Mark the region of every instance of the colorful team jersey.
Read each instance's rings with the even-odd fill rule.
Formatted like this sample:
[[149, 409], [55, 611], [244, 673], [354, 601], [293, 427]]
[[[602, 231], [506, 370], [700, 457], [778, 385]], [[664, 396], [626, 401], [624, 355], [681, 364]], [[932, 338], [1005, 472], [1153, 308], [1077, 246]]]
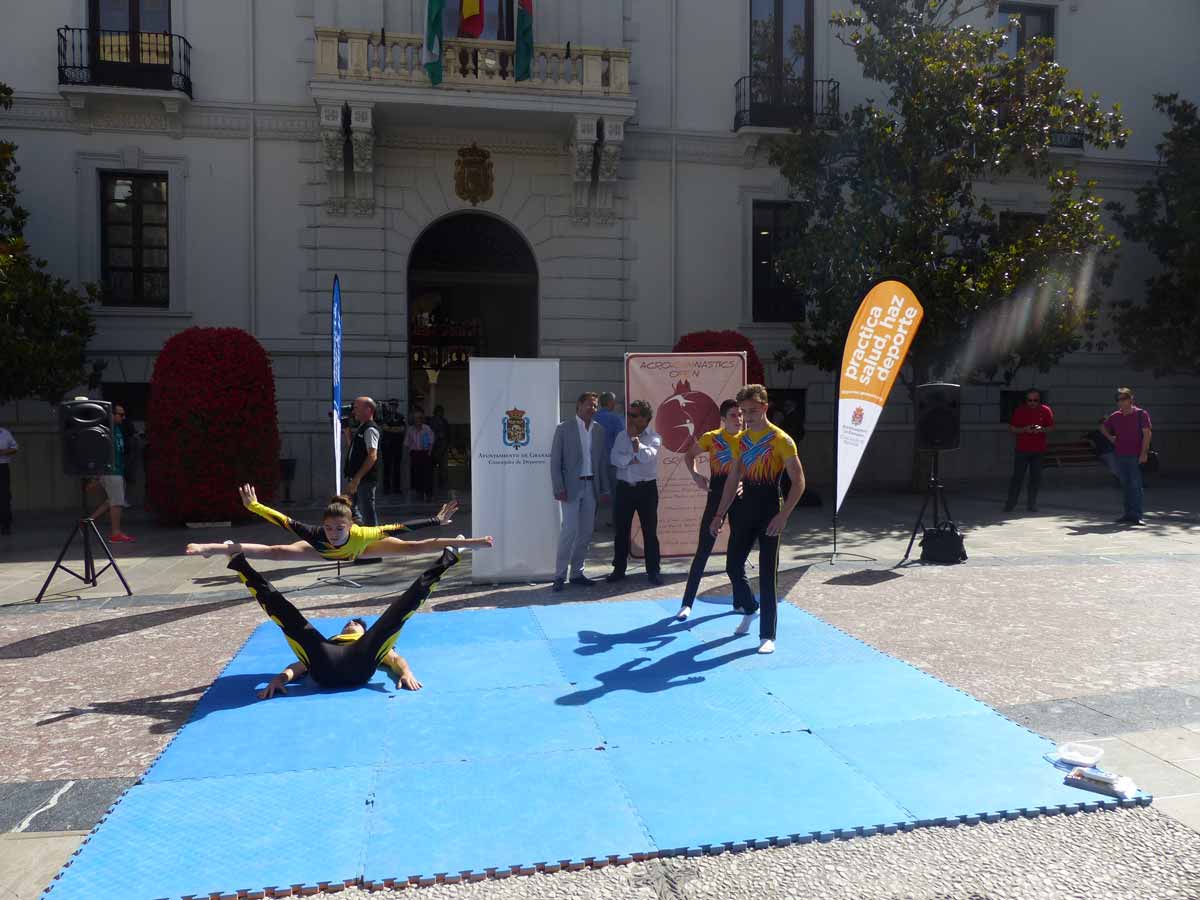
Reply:
[[697, 440], [697, 445], [708, 454], [711, 477], [722, 477], [727, 476], [734, 458], [734, 446], [738, 439], [738, 435], [731, 435], [723, 427], [715, 430], [703, 433]]
[[287, 530], [306, 542], [325, 558], [331, 560], [355, 560], [372, 544], [396, 532], [410, 531], [422, 527], [438, 524], [436, 517], [405, 524], [393, 524], [378, 526], [365, 526], [352, 524], [347, 542], [337, 546], [330, 543], [322, 527], [300, 522], [258, 502], [247, 507], [253, 512], [271, 523]]
[[798, 456], [796, 445], [790, 436], [769, 422], [764, 430], [753, 432], [747, 429], [740, 433], [735, 444], [734, 458], [741, 461], [741, 477], [743, 485], [747, 487], [767, 486], [776, 487], [789, 460]]

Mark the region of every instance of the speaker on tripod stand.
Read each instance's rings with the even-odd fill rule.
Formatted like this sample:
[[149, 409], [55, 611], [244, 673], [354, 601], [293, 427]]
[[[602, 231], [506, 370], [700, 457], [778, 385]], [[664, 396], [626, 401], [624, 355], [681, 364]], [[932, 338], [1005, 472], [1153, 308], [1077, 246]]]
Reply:
[[918, 532], [923, 529], [925, 512], [932, 500], [933, 526], [923, 531], [921, 561], [956, 563], [967, 559], [962, 537], [951, 518], [939, 472], [940, 452], [959, 449], [961, 440], [961, 420], [960, 385], [937, 382], [917, 385], [915, 397], [915, 445], [917, 450], [930, 453], [930, 471], [923, 502], [902, 562], [908, 560]]
[[[115, 461], [112, 408], [111, 403], [76, 397], [59, 405], [59, 420], [64, 475], [85, 478], [103, 475]], [[95, 523], [86, 513], [86, 492], [81, 483], [81, 503], [84, 512], [75, 524], [35, 600], [40, 603], [56, 571], [60, 569], [72, 576], [95, 587], [99, 576], [111, 567], [116, 573], [129, 596], [132, 592]], [[77, 536], [83, 541], [84, 570], [81, 575], [61, 563]], [[106, 565], [97, 570], [93, 542], [100, 548], [109, 561]]]

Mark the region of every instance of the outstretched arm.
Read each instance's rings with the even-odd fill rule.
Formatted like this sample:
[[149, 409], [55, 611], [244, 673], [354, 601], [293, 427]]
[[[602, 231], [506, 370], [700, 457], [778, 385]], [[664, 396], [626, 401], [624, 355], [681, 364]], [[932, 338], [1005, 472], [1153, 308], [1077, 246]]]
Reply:
[[417, 541], [407, 541], [396, 538], [386, 537], [369, 545], [364, 552], [363, 556], [382, 555], [407, 555], [424, 553], [449, 547], [490, 547], [495, 544], [492, 536], [476, 538], [435, 538]]
[[457, 500], [451, 500], [442, 506], [438, 513], [432, 517], [391, 525], [379, 526], [386, 532], [408, 532], [428, 527], [440, 527], [451, 523], [454, 515], [458, 511], [459, 504]]
[[405, 658], [391, 650], [383, 661], [382, 665], [395, 676], [397, 688], [415, 691], [420, 690], [423, 685], [413, 674]]
[[298, 541], [292, 544], [280, 545], [249, 544], [233, 541], [227, 541], [222, 543], [189, 543], [185, 549], [186, 555], [200, 555], [207, 558], [216, 555], [233, 556], [241, 552], [248, 558], [283, 560], [294, 559], [320, 559], [321, 555], [305, 541]]
[[266, 688], [256, 693], [259, 699], [269, 699], [277, 693], [287, 694], [286, 685], [292, 681], [304, 676], [307, 671], [307, 666], [302, 662], [297, 660], [292, 663], [270, 681]]

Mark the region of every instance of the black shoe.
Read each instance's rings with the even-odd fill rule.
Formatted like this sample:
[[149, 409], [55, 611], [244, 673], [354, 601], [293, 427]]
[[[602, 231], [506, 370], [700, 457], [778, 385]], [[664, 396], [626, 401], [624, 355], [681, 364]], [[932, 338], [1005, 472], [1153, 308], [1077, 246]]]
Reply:
[[647, 578], [650, 583], [657, 586], [663, 584], [663, 580], [660, 574], [656, 572], [647, 572]]
[[573, 585], [588, 586], [595, 585], [598, 581], [598, 579], [589, 578], [585, 575], [578, 575], [570, 578], [569, 583]]
[[624, 580], [627, 575], [623, 572], [614, 571], [603, 579], [608, 583], [615, 583]]
[[1127, 516], [1123, 516], [1114, 520], [1114, 523], [1119, 524], [1129, 524], [1132, 520]]
[[560, 578], [556, 578], [553, 583], [552, 590], [555, 592], [560, 592], [564, 590], [565, 586], [564, 580]]
[[445, 547], [439, 560], [439, 564], [446, 569], [456, 564], [461, 559], [455, 548]]
[[1147, 524], [1144, 520], [1135, 518], [1131, 518], [1126, 520], [1126, 524], [1133, 526], [1144, 526]]

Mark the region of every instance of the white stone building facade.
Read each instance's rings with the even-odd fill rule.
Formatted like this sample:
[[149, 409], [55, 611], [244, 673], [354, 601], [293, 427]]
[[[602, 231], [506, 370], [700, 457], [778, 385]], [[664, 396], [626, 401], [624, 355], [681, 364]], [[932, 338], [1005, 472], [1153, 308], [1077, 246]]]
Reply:
[[[442, 403], [451, 421], [466, 422], [466, 373], [452, 364], [466, 354], [559, 357], [564, 402], [586, 389], [621, 391], [624, 352], [669, 350], [679, 335], [701, 329], [739, 329], [754, 341], [768, 369], [768, 387], [806, 391], [804, 458], [817, 485], [831, 479], [832, 378], [811, 368], [780, 374], [768, 362], [791, 334], [755, 271], [772, 208], [787, 192], [757, 144], [779, 124], [779, 103], [750, 105], [751, 29], [765, 26], [803, 83], [802, 114], [845, 111], [873, 92], [825, 23], [840, 0], [534, 0], [536, 56], [530, 81], [512, 79], [511, 0], [485, 0], [489, 19], [479, 40], [455, 40], [457, 3], [447, 2], [445, 81], [432, 87], [419, 63], [424, 0], [47, 0], [9, 10], [0, 43], [0, 79], [17, 93], [13, 109], [0, 115], [0, 134], [17, 144], [22, 204], [32, 212], [26, 237], [55, 272], [78, 283], [117, 279], [120, 297], [99, 309], [91, 356], [105, 361], [106, 394], [130, 400], [143, 392], [162, 342], [188, 326], [236, 326], [252, 332], [273, 358], [284, 456], [298, 460], [292, 494], [297, 499], [328, 494], [329, 306], [333, 275], [340, 275], [344, 308], [344, 392], [398, 400], [401, 408]], [[1132, 28], [1128, 5], [1116, 0], [1054, 0], [1003, 7], [1048, 23], [1073, 83], [1121, 105], [1134, 135], [1126, 148], [1105, 153], [1063, 148], [1085, 175], [1100, 179], [1105, 199], [1126, 200], [1149, 177], [1165, 122], [1152, 108], [1153, 92], [1196, 93], [1200, 58], [1185, 45], [1200, 31], [1200, 9], [1193, 0], [1162, 0]], [[1022, 371], [1014, 390], [1037, 380], [1070, 437], [1109, 410], [1115, 385], [1129, 382], [1155, 417], [1156, 441], [1175, 469], [1200, 466], [1200, 407], [1195, 380], [1132, 373], [1110, 352], [1074, 355], [1047, 377]], [[77, 504], [77, 481], [63, 477], [52, 408], [24, 400], [0, 411], [24, 448], [13, 473], [17, 509]], [[947, 474], [999, 475], [1006, 470], [1012, 446], [1001, 416], [1002, 384], [964, 389], [964, 451], [946, 457]], [[859, 474], [863, 483], [906, 479], [912, 411], [897, 391]], [[1038, 185], [1011, 181], [986, 188], [997, 207], [1020, 212], [1045, 209]], [[1127, 246], [1112, 299], [1138, 296], [1150, 262], [1144, 248]], [[165, 204], [133, 202], [136, 238], [114, 193], [165, 197]], [[788, 26], [812, 21], [807, 46], [789, 49]]]

